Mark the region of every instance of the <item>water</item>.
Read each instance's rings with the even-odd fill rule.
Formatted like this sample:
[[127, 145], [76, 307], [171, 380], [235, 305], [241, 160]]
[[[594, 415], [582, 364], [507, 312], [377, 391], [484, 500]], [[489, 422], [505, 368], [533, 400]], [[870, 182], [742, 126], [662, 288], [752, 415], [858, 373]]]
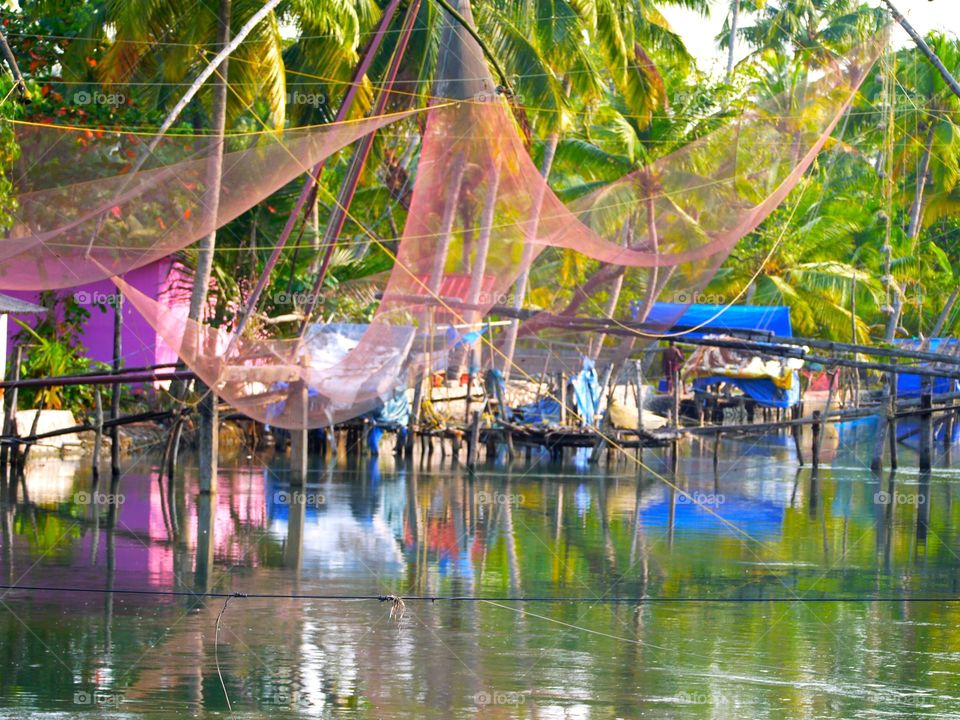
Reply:
[[[87, 466], [57, 460], [32, 466], [15, 505], [3, 505], [0, 564], [2, 583], [74, 589], [0, 591], [0, 717], [229, 717], [217, 664], [235, 716], [350, 718], [803, 718], [960, 717], [960, 602], [907, 602], [901, 599], [958, 596], [960, 505], [953, 502], [960, 473], [947, 465], [921, 476], [907, 451], [900, 456], [906, 469], [878, 481], [864, 470], [868, 443], [851, 427], [819, 473], [799, 467], [783, 439], [725, 441], [716, 475], [710, 446], [693, 446], [681, 462], [676, 482], [723, 521], [672, 491], [659, 477], [664, 459], [648, 450], [642, 474], [631, 460], [594, 468], [580, 460], [484, 465], [472, 476], [461, 466], [396, 463], [388, 456], [317, 470], [299, 496], [292, 494], [283, 461], [252, 457], [225, 464], [213, 503], [197, 495], [195, 471], [185, 466], [168, 496], [149, 455], [132, 459], [117, 490], [124, 502], [115, 506], [90, 504]], [[538, 601], [406, 601], [401, 618], [389, 601], [233, 597], [215, 628], [225, 600], [189, 597], [196, 589], [254, 594], [536, 597]], [[78, 592], [108, 588], [186, 592], [181, 596]], [[640, 597], [686, 600], [679, 602], [607, 602]], [[867, 596], [894, 600], [838, 602]], [[708, 602], [704, 599], [743, 599], [761, 602]]]

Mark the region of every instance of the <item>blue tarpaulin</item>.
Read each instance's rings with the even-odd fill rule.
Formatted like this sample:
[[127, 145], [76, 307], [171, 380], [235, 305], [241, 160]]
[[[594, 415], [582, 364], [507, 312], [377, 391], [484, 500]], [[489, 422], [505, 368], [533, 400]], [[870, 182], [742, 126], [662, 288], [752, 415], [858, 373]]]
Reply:
[[800, 399], [800, 385], [798, 372], [794, 371], [793, 381], [789, 389], [783, 389], [776, 386], [770, 378], [738, 378], [719, 375], [694, 379], [693, 386], [694, 391], [706, 391], [708, 386], [719, 383], [726, 383], [736, 386], [748, 397], [766, 407], [790, 408], [797, 404]]
[[[572, 406], [586, 424], [594, 424], [600, 403], [600, 388], [594, 361], [584, 356], [581, 371], [569, 381], [572, 392]], [[540, 398], [536, 402], [514, 408], [513, 413], [518, 420], [528, 423], [558, 424], [560, 420], [560, 404], [556, 400], [548, 398]]]
[[[700, 338], [705, 335], [747, 330], [764, 331], [776, 336], [792, 337], [792, 330], [789, 308], [784, 306], [747, 306], [739, 305], [729, 306], [713, 304], [693, 304], [688, 306], [680, 303], [656, 302], [648, 315], [646, 322], [652, 325], [661, 325], [672, 330], [681, 330], [687, 328], [698, 327], [697, 331], [686, 335], [692, 338]], [[632, 312], [635, 320], [642, 305], [635, 301], [632, 306]]]
[[582, 363], [582, 369], [570, 382], [573, 392], [576, 409], [585, 424], [594, 425], [595, 415], [599, 409], [600, 399], [600, 389], [595, 364], [591, 359], [584, 357]]
[[[897, 392], [899, 397], [920, 397], [922, 380], [920, 375], [900, 372], [897, 376]], [[958, 340], [951, 338], [931, 338], [928, 345], [925, 349], [930, 352], [940, 352], [946, 354], [955, 352]], [[942, 377], [934, 377], [932, 381], [932, 393], [937, 394], [956, 392], [960, 387], [960, 383], [954, 379]], [[904, 349], [916, 350], [920, 349], [922, 342], [916, 338], [907, 340], [898, 340], [894, 343]]]

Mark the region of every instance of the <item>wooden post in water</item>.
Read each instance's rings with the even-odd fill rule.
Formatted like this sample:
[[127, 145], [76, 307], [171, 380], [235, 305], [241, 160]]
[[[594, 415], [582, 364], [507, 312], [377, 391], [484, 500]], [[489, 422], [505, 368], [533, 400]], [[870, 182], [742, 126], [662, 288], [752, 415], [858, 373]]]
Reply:
[[[871, 471], [875, 474], [879, 474], [882, 468], [882, 463], [888, 423], [885, 417], [878, 413], [877, 418], [877, 425], [871, 465]], [[883, 388], [880, 406], [886, 413], [888, 410], [890, 394], [889, 380], [888, 379]]]
[[897, 420], [896, 415], [898, 399], [897, 398], [897, 390], [898, 376], [894, 371], [889, 374], [890, 395], [888, 411], [888, 427], [890, 458], [890, 465], [892, 470], [898, 469], [898, 449]]
[[643, 377], [642, 358], [635, 361], [635, 370], [637, 389], [638, 430], [642, 431], [644, 427], [643, 418]]
[[468, 443], [467, 456], [467, 463], [470, 468], [475, 467], [478, 450], [480, 432], [480, 411], [474, 411], [473, 416]]
[[[804, 465], [804, 461], [802, 452], [801, 433], [801, 428], [798, 424], [791, 425], [791, 432], [793, 437], [798, 464], [802, 467]], [[801, 419], [801, 407], [799, 403], [791, 409], [792, 413], [792, 419], [797, 420]]]
[[561, 427], [566, 427], [567, 423], [567, 377], [565, 371], [561, 371], [559, 375], [560, 393], [560, 423]]
[[919, 468], [922, 473], [931, 470], [932, 460], [933, 438], [932, 425], [932, 380], [928, 377], [924, 377], [921, 382], [920, 411], [921, 409], [920, 422], [919, 453]]
[[200, 394], [198, 432], [198, 453], [200, 480], [200, 494], [212, 494], [216, 492], [217, 486], [219, 439], [219, 420], [218, 401], [212, 390], [198, 380], [197, 387]]
[[816, 410], [812, 412], [813, 423], [811, 427], [812, 433], [812, 466], [814, 470], [818, 470], [820, 463], [820, 456], [821, 442], [822, 438], [821, 433], [822, 428], [820, 420], [822, 416], [820, 410]]
[[[114, 372], [119, 372], [122, 366], [122, 332], [123, 326], [122, 311], [123, 297], [118, 290], [113, 296], [114, 303], [113, 334], [113, 347], [112, 368]], [[120, 449], [119, 424], [112, 426], [110, 431], [111, 443], [111, 472], [114, 477], [118, 477], [120, 472]], [[114, 383], [111, 387], [111, 410], [110, 417], [115, 421], [120, 417], [120, 405], [121, 383]]]
[[406, 453], [407, 457], [412, 457], [414, 446], [415, 437], [419, 430], [419, 423], [422, 401], [423, 385], [424, 381], [422, 373], [416, 382], [414, 392], [413, 403], [408, 422], [408, 430], [406, 442]]
[[307, 425], [308, 415], [308, 388], [302, 380], [298, 380], [290, 384], [290, 403], [294, 416], [301, 427], [290, 430], [290, 453], [291, 485], [298, 486], [305, 484], [308, 467], [308, 449], [309, 445]]
[[103, 432], [103, 424], [104, 420], [100, 385], [95, 387], [95, 404], [94, 427], [95, 434], [92, 458], [92, 484], [95, 489], [99, 481], [99, 463], [102, 450]]
[[[15, 384], [4, 396], [4, 413], [2, 429], [2, 434], [6, 439], [14, 434], [16, 426], [15, 420], [18, 402], [18, 388]], [[10, 451], [7, 443], [3, 442], [0, 446], [0, 473], [4, 482], [7, 478], [8, 462]], [[18, 344], [16, 348], [13, 371], [12, 380], [17, 382], [20, 378], [20, 367], [22, 359], [22, 346]], [[17, 450], [14, 444], [13, 451], [15, 457]]]

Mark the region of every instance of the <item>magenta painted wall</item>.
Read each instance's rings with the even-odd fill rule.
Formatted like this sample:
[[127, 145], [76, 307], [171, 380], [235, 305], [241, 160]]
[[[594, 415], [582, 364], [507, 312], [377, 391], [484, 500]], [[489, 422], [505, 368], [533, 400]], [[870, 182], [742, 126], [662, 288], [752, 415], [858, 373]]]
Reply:
[[[109, 363], [112, 359], [113, 337], [113, 314], [110, 298], [117, 288], [109, 279], [71, 289], [56, 291], [60, 293], [72, 293], [80, 304], [91, 313], [83, 332], [83, 342], [93, 360]], [[122, 348], [125, 367], [137, 367], [176, 361], [175, 353], [159, 338], [154, 330], [129, 302], [123, 304], [123, 323]], [[179, 305], [186, 300], [168, 291], [171, 260], [165, 259], [126, 273], [124, 279], [152, 299], [165, 298]], [[8, 295], [37, 303], [39, 292], [8, 292]], [[8, 338], [12, 338], [21, 328], [11, 319], [8, 329]], [[103, 312], [96, 304], [99, 300], [106, 308]]]

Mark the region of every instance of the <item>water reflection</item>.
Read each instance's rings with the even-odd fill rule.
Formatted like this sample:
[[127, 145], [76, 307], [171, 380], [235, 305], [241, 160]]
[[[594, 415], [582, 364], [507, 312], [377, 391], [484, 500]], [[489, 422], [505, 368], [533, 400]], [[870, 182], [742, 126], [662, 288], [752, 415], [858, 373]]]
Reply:
[[[34, 463], [0, 509], [3, 583], [74, 590], [0, 591], [0, 702], [11, 714], [85, 715], [95, 707], [153, 717], [227, 712], [215, 658], [234, 709], [241, 715], [324, 717], [788, 717], [944, 716], [960, 711], [953, 689], [959, 658], [956, 602], [815, 602], [824, 598], [947, 596], [957, 594], [957, 518], [951, 490], [960, 475], [949, 466], [917, 474], [904, 456], [899, 471], [875, 478], [841, 442], [831, 467], [797, 469], [788, 444], [725, 441], [715, 469], [712, 450], [691, 446], [670, 486], [657, 477], [672, 461], [647, 451], [644, 458], [657, 472], [639, 471], [630, 461], [594, 467], [579, 457], [559, 466], [546, 457], [470, 470], [456, 463], [344, 458], [312, 468], [302, 485], [291, 485], [288, 464], [266, 460], [222, 467], [216, 494], [200, 494], [191, 467], [167, 480], [144, 456], [116, 482], [93, 491], [83, 466]], [[206, 592], [285, 596], [234, 598], [225, 613], [216, 650], [213, 628], [225, 598], [199, 598]], [[328, 599], [332, 596], [406, 596], [403, 619], [392, 619], [390, 602]], [[410, 596], [479, 597], [492, 600], [417, 601]], [[525, 605], [502, 599], [521, 596], [538, 599]], [[639, 604], [638, 598], [686, 600]], [[754, 602], [780, 598], [812, 602]], [[751, 602], [702, 602], [722, 598]]]

